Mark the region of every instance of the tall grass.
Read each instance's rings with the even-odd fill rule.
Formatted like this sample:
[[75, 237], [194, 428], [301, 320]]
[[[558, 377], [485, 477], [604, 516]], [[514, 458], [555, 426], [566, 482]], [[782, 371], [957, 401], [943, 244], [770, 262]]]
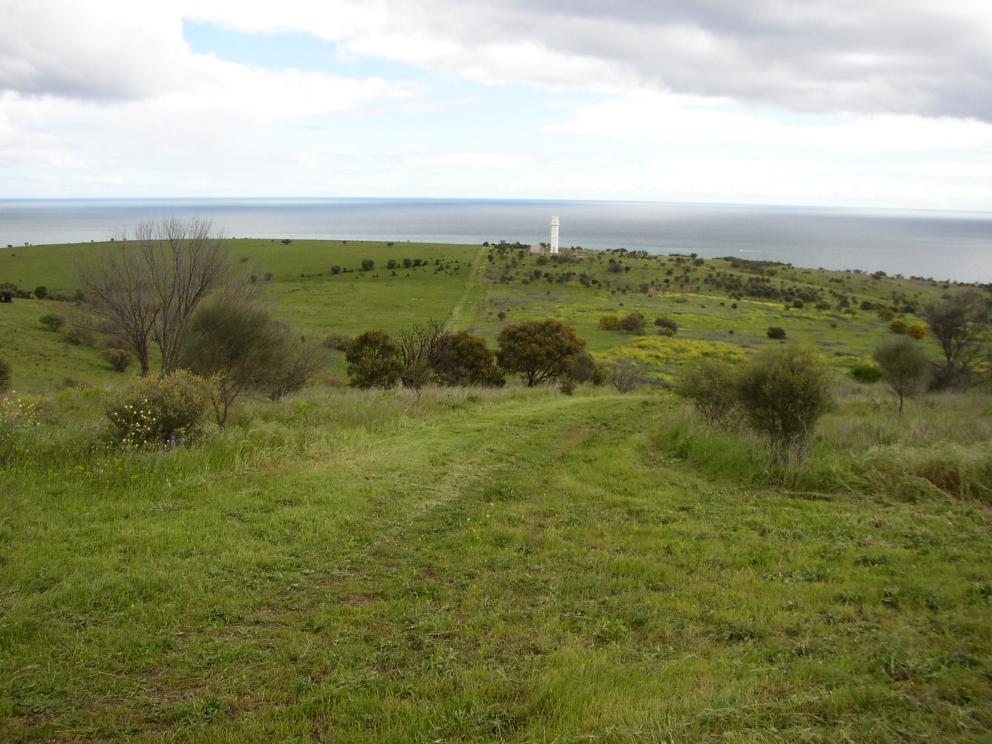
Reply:
[[753, 484], [776, 484], [810, 493], [849, 492], [908, 500], [936, 496], [975, 499], [992, 504], [992, 395], [980, 392], [930, 394], [909, 402], [901, 418], [892, 399], [880, 385], [843, 385], [838, 391], [837, 407], [821, 419], [809, 458], [799, 466], [783, 469], [768, 468], [768, 444], [743, 429], [722, 429], [706, 425], [688, 406], [675, 406], [665, 414], [653, 441], [658, 449], [671, 457], [682, 460], [715, 477]]

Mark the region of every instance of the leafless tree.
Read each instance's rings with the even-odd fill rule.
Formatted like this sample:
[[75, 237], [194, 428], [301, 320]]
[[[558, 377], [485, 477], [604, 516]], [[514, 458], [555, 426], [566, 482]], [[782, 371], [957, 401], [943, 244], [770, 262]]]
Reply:
[[607, 367], [607, 378], [617, 391], [623, 394], [634, 390], [641, 381], [646, 371], [645, 365], [628, 358], [620, 358]]
[[115, 242], [92, 261], [80, 267], [78, 275], [88, 307], [98, 319], [97, 325], [106, 329], [122, 343], [138, 360], [142, 375], [147, 375], [150, 370], [150, 337], [157, 320], [160, 310], [141, 248], [125, 238]]
[[447, 339], [447, 334], [442, 323], [432, 319], [421, 325], [415, 323], [411, 329], [400, 332], [397, 338], [404, 366], [402, 380], [405, 386], [418, 389], [428, 382], [434, 360]]
[[229, 253], [224, 240], [213, 235], [210, 221], [198, 218], [183, 220], [172, 218], [157, 224], [145, 224], [138, 227], [138, 239], [158, 303], [159, 310], [153, 330], [152, 336], [161, 353], [163, 373], [168, 373], [176, 369], [183, 330], [197, 306], [211, 290], [219, 284], [229, 269]]
[[162, 370], [167, 373], [177, 369], [179, 349], [185, 327], [197, 306], [228, 272], [229, 254], [224, 241], [212, 233], [210, 221], [197, 218], [183, 220], [173, 218], [157, 223], [142, 223], [131, 237], [121, 234], [107, 250], [77, 271], [89, 308], [98, 319], [98, 326], [109, 330], [138, 359], [143, 376], [150, 371], [150, 346], [154, 343], [161, 354]]

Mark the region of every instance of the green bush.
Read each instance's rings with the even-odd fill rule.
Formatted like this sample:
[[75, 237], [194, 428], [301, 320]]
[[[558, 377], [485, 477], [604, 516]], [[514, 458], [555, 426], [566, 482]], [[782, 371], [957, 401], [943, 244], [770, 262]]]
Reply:
[[128, 448], [169, 445], [189, 442], [201, 434], [204, 415], [210, 402], [211, 387], [209, 382], [185, 370], [180, 370], [164, 376], [149, 376], [135, 379], [112, 396], [105, 409], [115, 441]]
[[[665, 317], [659, 317], [655, 319], [654, 324], [663, 331], [668, 331], [663, 335], [672, 336], [678, 332], [678, 325], [676, 321]], [[736, 302], [732, 307], [736, 307]]]
[[646, 323], [643, 314], [636, 312], [626, 315], [620, 322], [621, 326], [623, 330], [631, 333], [640, 334], [644, 332]]
[[875, 365], [862, 363], [851, 368], [849, 375], [855, 380], [860, 383], [868, 384], [880, 381], [883, 377], [881, 370]]
[[930, 378], [930, 366], [923, 348], [918, 342], [907, 336], [891, 338], [882, 343], [875, 351], [874, 357], [880, 369], [881, 374], [890, 390], [898, 397], [899, 405], [898, 410], [901, 416], [904, 405], [904, 399], [923, 391]]
[[702, 358], [684, 365], [679, 376], [676, 390], [678, 394], [686, 398], [709, 424], [729, 424], [738, 408], [737, 370], [730, 365], [713, 359]]
[[324, 338], [324, 339], [321, 343], [325, 348], [337, 351], [345, 351], [354, 339], [350, 336], [339, 334], [330, 334]]
[[736, 387], [739, 402], [751, 428], [769, 439], [772, 457], [784, 465], [789, 458], [799, 461], [805, 457], [818, 419], [831, 407], [833, 401], [829, 369], [814, 351], [796, 345], [787, 345], [779, 348], [767, 349], [757, 355], [741, 370]]
[[605, 375], [602, 366], [597, 363], [590, 353], [582, 351], [574, 356], [573, 360], [572, 369], [569, 375], [571, 379], [580, 384], [587, 383], [597, 386], [601, 386], [605, 380]]
[[497, 338], [499, 349], [497, 356], [500, 366], [509, 373], [519, 373], [528, 387], [555, 381], [571, 372], [575, 355], [584, 350], [585, 343], [577, 338], [572, 327], [554, 319], [547, 319], [543, 321], [527, 320], [504, 326]]
[[95, 343], [95, 338], [92, 332], [85, 328], [77, 326], [73, 326], [66, 331], [63, 336], [66, 341], [74, 345], [81, 346], [93, 346]]
[[125, 372], [133, 361], [133, 357], [128, 351], [118, 348], [107, 348], [101, 354], [102, 358], [115, 370], [119, 372]]
[[11, 369], [7, 362], [0, 358], [0, 392], [9, 390], [11, 386]]
[[44, 299], [48, 296], [48, 292], [47, 287], [43, 285], [40, 285], [35, 288], [34, 292], [34, 296], [38, 299]]
[[39, 323], [50, 331], [56, 332], [64, 325], [65, 321], [63, 317], [59, 315], [50, 313], [39, 317]]
[[599, 319], [599, 328], [603, 330], [620, 330], [621, 326], [621, 320], [618, 316], [610, 314], [603, 316]]
[[398, 384], [404, 369], [401, 350], [385, 332], [380, 330], [368, 330], [356, 337], [348, 347], [346, 354], [350, 383], [353, 387], [366, 388], [391, 388]]
[[904, 321], [900, 319], [895, 319], [890, 323], [889, 328], [892, 333], [897, 334], [906, 334], [908, 330], [908, 324]]
[[503, 372], [497, 363], [495, 354], [486, 345], [484, 338], [470, 334], [466, 330], [451, 334], [447, 334], [440, 339], [436, 348], [430, 356], [430, 365], [442, 384], [451, 385], [479, 385], [493, 387], [502, 386], [505, 381]]
[[769, 339], [781, 340], [786, 338], [786, 332], [783, 328], [779, 327], [768, 327], [766, 334]]
[[362, 271], [369, 271], [373, 269], [375, 264], [374, 260], [366, 258], [361, 261], [361, 267]]

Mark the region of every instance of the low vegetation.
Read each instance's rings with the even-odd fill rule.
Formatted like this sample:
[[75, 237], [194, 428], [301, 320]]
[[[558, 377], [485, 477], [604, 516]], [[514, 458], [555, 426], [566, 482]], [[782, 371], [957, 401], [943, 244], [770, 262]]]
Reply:
[[[188, 224], [168, 246], [149, 231], [103, 246], [52, 246], [0, 253], [0, 280], [11, 299], [0, 306], [0, 595], [0, 739], [162, 741], [981, 741], [992, 733], [992, 650], [987, 621], [992, 594], [992, 395], [988, 393], [989, 290], [924, 279], [808, 270], [770, 262], [577, 250], [537, 258], [518, 245], [453, 246], [289, 240], [220, 242]], [[167, 287], [174, 272], [154, 269], [161, 251], [199, 267], [197, 237], [224, 270], [182, 308], [148, 290], [132, 303], [133, 328], [146, 327], [146, 360], [71, 270], [81, 256], [106, 255], [144, 275], [140, 288]], [[66, 319], [55, 330], [38, 320], [48, 314]]]

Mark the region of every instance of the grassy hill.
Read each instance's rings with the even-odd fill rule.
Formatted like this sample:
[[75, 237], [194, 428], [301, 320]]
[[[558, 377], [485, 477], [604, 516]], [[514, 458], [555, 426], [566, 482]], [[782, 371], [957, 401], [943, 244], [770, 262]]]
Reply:
[[[889, 325], [861, 304], [918, 308], [954, 288], [950, 284], [929, 280], [872, 276], [857, 272], [832, 272], [728, 259], [703, 259], [584, 251], [556, 262], [508, 248], [438, 244], [255, 240], [231, 240], [236, 266], [266, 286], [277, 314], [304, 335], [354, 334], [373, 326], [392, 332], [432, 318], [494, 338], [505, 319], [557, 317], [572, 323], [591, 351], [603, 360], [625, 355], [649, 363], [660, 377], [671, 376], [680, 362], [701, 354], [739, 358], [745, 351], [770, 343], [765, 333], [770, 325], [784, 328], [790, 338], [816, 345], [842, 369], [868, 357]], [[47, 312], [66, 312], [65, 303], [25, 300], [0, 308], [0, 348], [22, 363], [14, 364], [15, 384], [21, 390], [45, 390], [67, 377], [88, 385], [107, 381], [109, 370], [96, 351], [67, 349], [66, 358], [53, 368], [53, 355], [67, 346], [47, 337], [36, 319]], [[29, 291], [39, 285], [69, 297], [78, 289], [73, 270], [88, 252], [105, 246], [42, 246], [0, 251], [0, 283], [9, 282]], [[601, 315], [641, 312], [647, 318], [649, 335], [637, 336], [598, 328]], [[658, 336], [652, 322], [661, 315], [679, 323], [675, 338]], [[330, 376], [343, 382], [345, 370], [338, 360]], [[907, 323], [920, 322], [911, 311], [898, 316]], [[373, 271], [361, 271], [363, 258], [376, 262]], [[424, 265], [402, 268], [403, 259], [421, 260]], [[401, 264], [397, 269], [386, 268], [390, 259]]]
[[[340, 357], [320, 383], [277, 403], [250, 399], [201, 443], [167, 452], [123, 451], [106, 443], [103, 404], [122, 375], [105, 366], [96, 347], [74, 346], [37, 323], [44, 312], [67, 312], [71, 303], [22, 299], [0, 306], [0, 355], [12, 362], [15, 383], [37, 407], [0, 472], [0, 741], [390, 742], [509, 741], [985, 741], [992, 735], [992, 397], [979, 391], [912, 400], [901, 420], [883, 389], [840, 380], [890, 330], [863, 302], [917, 306], [954, 288], [941, 283], [715, 260], [588, 253], [572, 263], [475, 246], [236, 240], [238, 263], [267, 285], [276, 312], [305, 335], [352, 334], [373, 326], [393, 331], [432, 317], [493, 337], [504, 320], [551, 315], [569, 320], [599, 358], [630, 354], [651, 362], [660, 381], [693, 355], [743, 356], [771, 342], [764, 332], [773, 324], [820, 348], [838, 370], [839, 406], [822, 420], [807, 468], [785, 485], [766, 474], [764, 445], [746, 435], [707, 428], [661, 385], [626, 395], [586, 387], [567, 397], [550, 388], [355, 391], [344, 388]], [[67, 263], [87, 246], [0, 250], [0, 280], [70, 294], [75, 288]], [[600, 315], [636, 311], [648, 316], [648, 336], [599, 329]], [[658, 336], [650, 324], [659, 315], [679, 322], [675, 337]], [[402, 269], [402, 258], [423, 259], [427, 265]]]

